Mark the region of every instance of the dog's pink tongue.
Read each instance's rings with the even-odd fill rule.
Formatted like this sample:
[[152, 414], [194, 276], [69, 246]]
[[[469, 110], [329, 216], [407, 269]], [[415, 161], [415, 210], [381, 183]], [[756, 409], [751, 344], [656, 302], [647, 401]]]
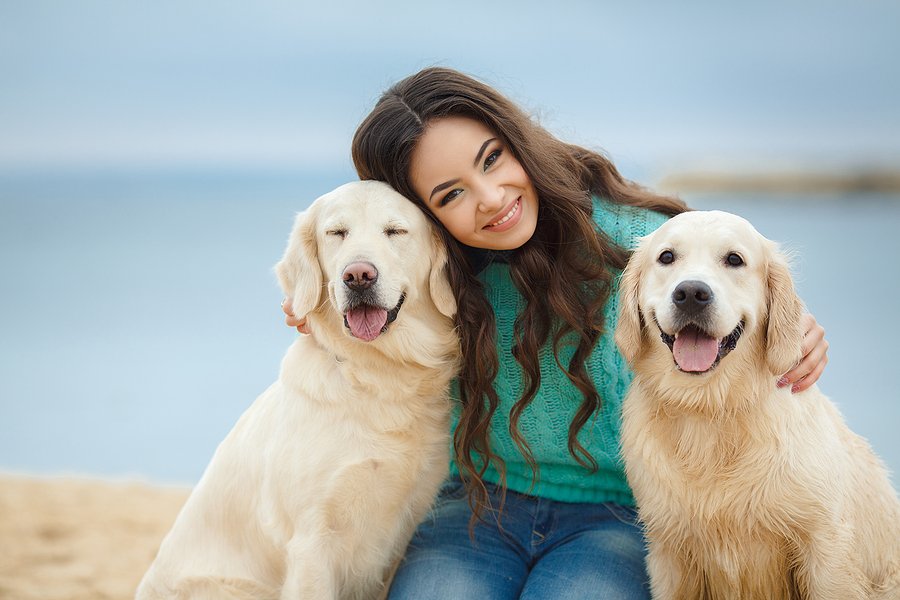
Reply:
[[676, 337], [673, 347], [673, 354], [676, 362], [683, 371], [690, 372], [703, 372], [710, 369], [718, 356], [718, 341], [704, 334], [694, 327], [687, 327]]
[[387, 321], [387, 310], [372, 306], [362, 305], [350, 311], [345, 315], [352, 334], [356, 337], [365, 341], [371, 341], [378, 337]]

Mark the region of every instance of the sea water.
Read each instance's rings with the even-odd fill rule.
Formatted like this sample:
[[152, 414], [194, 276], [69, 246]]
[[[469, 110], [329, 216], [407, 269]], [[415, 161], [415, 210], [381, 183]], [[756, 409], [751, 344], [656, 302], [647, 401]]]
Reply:
[[[77, 474], [191, 484], [198, 479], [214, 450], [243, 411], [277, 376], [280, 358], [297, 333], [285, 326], [279, 305], [282, 297], [272, 270], [283, 251], [295, 214], [323, 193], [352, 178], [352, 173], [209, 172], [33, 173], [0, 176], [0, 470], [46, 474]], [[796, 195], [729, 193], [683, 196], [694, 208], [716, 208], [738, 213], [792, 252], [797, 287], [812, 314], [826, 327], [830, 361], [819, 386], [836, 401], [853, 429], [867, 438], [893, 471], [900, 471], [900, 396], [896, 367], [900, 281], [900, 197], [874, 194]]]

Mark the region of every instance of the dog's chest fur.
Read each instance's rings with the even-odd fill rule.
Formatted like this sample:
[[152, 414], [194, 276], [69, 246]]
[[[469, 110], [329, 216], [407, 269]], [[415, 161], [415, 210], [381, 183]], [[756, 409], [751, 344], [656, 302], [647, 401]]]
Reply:
[[[443, 377], [417, 366], [392, 364], [379, 368], [360, 369], [358, 364], [341, 360], [317, 348], [312, 339], [299, 339], [285, 357], [285, 364], [292, 363], [283, 370], [279, 384], [294, 391], [286, 396], [292, 399], [290, 404], [279, 408], [288, 431], [303, 435], [305, 439], [294, 437], [291, 442], [298, 454], [298, 463], [315, 470], [319, 466], [309, 457], [321, 455], [340, 459], [336, 462], [322, 461], [322, 472], [314, 474], [318, 480], [334, 482], [346, 477], [341, 473], [341, 468], [350, 468], [359, 476], [376, 474], [388, 478], [393, 470], [415, 473], [432, 467], [432, 461], [444, 462], [448, 459], [449, 403], [447, 392], [449, 377]], [[314, 377], [330, 381], [328, 389], [316, 395], [308, 394], [304, 388], [307, 380]]]
[[[381, 579], [385, 556], [399, 556], [417, 522], [430, 506], [437, 487], [447, 474], [449, 450], [449, 404], [446, 377], [428, 376], [419, 368], [394, 364], [392, 370], [380, 370], [382, 386], [368, 385], [362, 378], [373, 369], [360, 370], [358, 364], [340, 360], [319, 348], [311, 337], [299, 338], [287, 353], [279, 381], [257, 401], [233, 433], [257, 437], [257, 441], [233, 446], [261, 448], [262, 460], [246, 457], [245, 462], [256, 462], [261, 485], [258, 502], [266, 506], [262, 529], [277, 547], [285, 547], [302, 527], [304, 540], [328, 540], [328, 553], [341, 558], [336, 581], [345, 583], [341, 598], [369, 597]], [[331, 385], [317, 395], [308, 394], [305, 385], [315, 377], [329, 381]], [[383, 385], [386, 377], [402, 378], [405, 387]]]
[[790, 481], [790, 466], [785, 464], [784, 443], [777, 428], [762, 432], [746, 425], [743, 414], [722, 415], [712, 421], [708, 415], [686, 412], [677, 416], [660, 411], [646, 410], [640, 426], [644, 457], [652, 456], [654, 468], [628, 474], [639, 500], [651, 542], [690, 549], [688, 560], [694, 567], [687, 570], [697, 580], [689, 588], [708, 590], [713, 598], [800, 598], [793, 572], [793, 564], [797, 556], [797, 545], [805, 523], [787, 517], [784, 509], [790, 495], [797, 495]]

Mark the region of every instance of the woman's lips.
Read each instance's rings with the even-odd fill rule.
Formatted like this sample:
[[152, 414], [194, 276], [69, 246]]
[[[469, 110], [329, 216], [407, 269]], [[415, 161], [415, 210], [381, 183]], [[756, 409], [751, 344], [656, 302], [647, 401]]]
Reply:
[[502, 217], [490, 224], [484, 226], [484, 229], [495, 231], [503, 231], [512, 227], [518, 220], [521, 214], [521, 197], [519, 197]]

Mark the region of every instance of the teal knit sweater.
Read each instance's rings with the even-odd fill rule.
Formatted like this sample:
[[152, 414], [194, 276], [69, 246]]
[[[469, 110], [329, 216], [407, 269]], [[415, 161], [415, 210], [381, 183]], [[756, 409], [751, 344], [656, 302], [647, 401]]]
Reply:
[[[578, 464], [568, 450], [568, 428], [584, 397], [557, 366], [550, 341], [540, 351], [541, 385], [534, 399], [520, 416], [519, 429], [531, 448], [539, 468], [538, 479], [533, 481], [531, 469], [513, 441], [509, 431], [509, 414], [514, 404], [521, 396], [524, 387], [521, 368], [512, 355], [515, 318], [524, 306], [524, 301], [513, 283], [506, 263], [492, 262], [479, 275], [496, 316], [499, 372], [494, 384], [501, 403], [493, 417], [490, 441], [492, 450], [505, 461], [507, 487], [514, 491], [566, 502], [610, 502], [634, 506], [634, 499], [626, 481], [619, 449], [621, 404], [632, 378], [629, 368], [614, 343], [613, 332], [618, 313], [618, 272], [605, 311], [605, 330], [585, 364], [601, 397], [602, 408], [594, 414], [579, 432], [578, 440], [599, 464], [595, 473]], [[595, 198], [593, 216], [598, 227], [620, 246], [631, 249], [639, 237], [649, 234], [666, 220], [666, 216], [649, 210], [615, 205]], [[563, 344], [560, 351], [561, 364], [568, 364], [575, 347]], [[498, 472], [490, 465], [484, 477], [488, 481], [499, 483]], [[457, 401], [454, 409], [452, 427], [457, 425], [460, 406]], [[458, 474], [457, 464], [451, 461], [451, 473]]]

